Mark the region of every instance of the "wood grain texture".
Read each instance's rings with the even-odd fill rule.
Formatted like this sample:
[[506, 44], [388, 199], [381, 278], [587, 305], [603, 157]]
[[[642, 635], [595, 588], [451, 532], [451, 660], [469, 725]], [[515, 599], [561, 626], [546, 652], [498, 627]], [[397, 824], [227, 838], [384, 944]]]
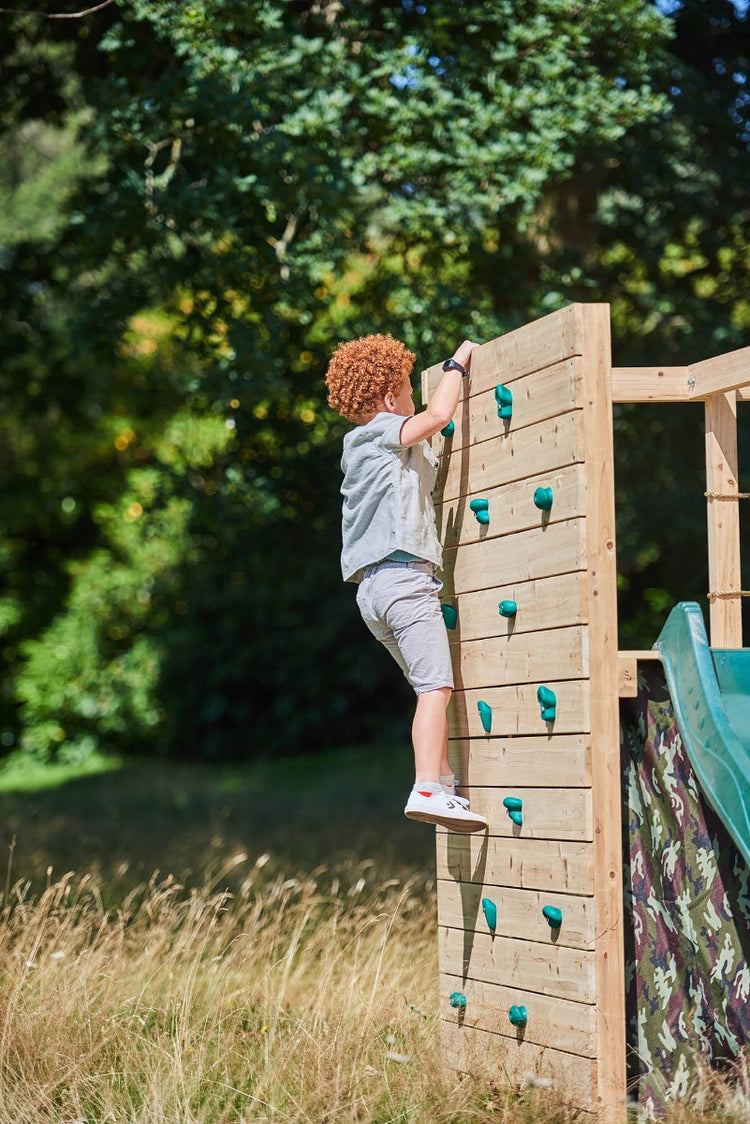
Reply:
[[[444, 594], [441, 600], [455, 607], [458, 615], [456, 627], [447, 633], [451, 645], [483, 638], [516, 636], [545, 629], [552, 621], [556, 627], [586, 623], [587, 601], [586, 593], [587, 575], [584, 570], [526, 582], [513, 582], [489, 589], [463, 592], [460, 597], [449, 598]], [[499, 612], [499, 604], [503, 599], [516, 601], [517, 612], [514, 618], [503, 618]]]
[[[583, 788], [564, 789], [515, 786], [511, 788], [487, 788], [462, 785], [460, 790], [470, 799], [472, 809], [488, 819], [490, 836], [505, 836], [515, 839], [577, 840], [584, 841], [593, 839], [593, 827], [590, 790]], [[520, 825], [511, 820], [503, 803], [504, 798], [516, 797], [522, 800], [522, 821]], [[533, 781], [533, 774], [529, 774], [529, 781]]]
[[[548, 684], [540, 680], [540, 684], [523, 684], [512, 686], [455, 691], [449, 709], [449, 733], [452, 738], [479, 738], [487, 736], [481, 722], [477, 705], [480, 700], [488, 704], [492, 711], [492, 725], [490, 733], [495, 736], [587, 733], [590, 729], [589, 681], [580, 680], [552, 681]], [[555, 723], [547, 723], [541, 717], [540, 705], [537, 699], [538, 685], [549, 685], [558, 697]]]
[[550, 1084], [555, 1090], [556, 1100], [560, 1105], [575, 1108], [585, 1117], [584, 1105], [590, 1110], [596, 1094], [597, 1067], [596, 1060], [538, 1045], [518, 1035], [515, 1040], [468, 1025], [461, 1025], [455, 1011], [441, 1022], [441, 1043], [444, 1056], [451, 1059], [452, 1066], [460, 1072], [471, 1074], [480, 1079], [493, 1080], [501, 1089], [509, 1085], [516, 1091], [542, 1082]]
[[509, 1020], [508, 1013], [511, 1005], [523, 1005], [527, 1008], [528, 1021], [523, 1033], [524, 1041], [591, 1058], [595, 1056], [595, 1012], [591, 1005], [553, 998], [516, 987], [506, 987], [481, 981], [463, 981], [460, 976], [442, 973], [440, 977], [440, 991], [443, 1010], [450, 1007], [449, 996], [456, 991], [465, 993], [467, 1002], [461, 1018], [464, 1026], [497, 1034], [516, 1042], [519, 1034]]
[[[446, 549], [500, 535], [505, 535], [542, 527], [577, 517], [585, 512], [585, 474], [581, 465], [571, 465], [556, 472], [544, 473], [497, 487], [486, 489], [480, 497], [488, 500], [491, 523], [486, 527], [479, 523], [470, 507], [471, 501], [479, 496], [472, 493], [443, 502], [436, 508], [436, 522], [439, 535]], [[551, 488], [553, 496], [553, 507], [548, 513], [540, 511], [534, 504], [534, 495], [538, 487]]]
[[[442, 880], [439, 885], [438, 923], [444, 926], [486, 933], [490, 931], [481, 904], [486, 897], [496, 906], [497, 915], [495, 935], [571, 947], [593, 951], [595, 936], [593, 899], [589, 897], [514, 888], [448, 880]], [[541, 910], [546, 906], [552, 906], [562, 911], [563, 921], [559, 928], [552, 930]]]
[[440, 970], [460, 977], [538, 992], [548, 996], [571, 999], [583, 1003], [594, 1003], [596, 995], [594, 953], [538, 942], [510, 939], [485, 933], [469, 933], [454, 928], [438, 926], [438, 939]]
[[591, 764], [592, 748], [589, 736], [557, 734], [553, 736], [509, 737], [486, 736], [480, 739], [449, 739], [449, 756], [454, 773], [460, 785], [465, 783], [467, 787], [518, 786], [531, 782], [536, 785], [562, 788], [589, 787], [591, 782]]
[[550, 892], [565, 892], [582, 896], [590, 895], [593, 883], [593, 845], [588, 843], [505, 838], [482, 835], [461, 836], [454, 833], [436, 832], [437, 866], [438, 878]]

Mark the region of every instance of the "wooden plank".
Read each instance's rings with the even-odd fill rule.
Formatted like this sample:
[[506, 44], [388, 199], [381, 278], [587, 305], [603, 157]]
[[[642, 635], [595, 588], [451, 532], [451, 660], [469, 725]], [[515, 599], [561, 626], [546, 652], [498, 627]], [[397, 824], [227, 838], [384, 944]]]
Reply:
[[652, 650], [624, 650], [618, 652], [618, 694], [620, 698], [638, 697], [638, 662], [648, 660], [660, 660], [660, 654]]
[[750, 347], [746, 347], [702, 361], [690, 365], [690, 375], [694, 382], [692, 386], [692, 399], [706, 399], [710, 396], [723, 396], [750, 385]]
[[468, 399], [464, 397], [455, 415], [453, 433], [448, 437], [438, 433], [432, 442], [432, 447], [436, 455], [453, 455], [466, 445], [473, 445], [508, 433], [510, 429], [517, 430], [529, 425], [547, 421], [581, 407], [581, 380], [575, 361], [568, 359], [547, 369], [524, 376], [510, 384], [513, 397], [511, 419], [499, 419], [494, 383], [492, 388]]
[[[583, 461], [583, 418], [581, 410], [575, 410], [548, 421], [499, 435], [493, 439], [452, 451], [447, 449], [441, 461], [434, 492], [436, 505], [461, 496], [483, 496], [488, 489], [517, 481], [555, 472], [566, 466]], [[490, 526], [494, 529], [490, 511]]]
[[593, 883], [593, 846], [589, 843], [527, 839], [517, 839], [436, 832], [437, 876], [442, 879], [550, 892], [564, 892], [584, 896], [591, 894]]
[[[711, 646], [725, 648], [742, 648], [741, 577], [739, 511], [739, 501], [712, 497], [713, 492], [719, 496], [736, 495], [738, 488], [738, 467], [736, 398], [734, 392], [708, 400], [705, 407], [705, 437], [706, 457], [708, 544], [710, 638]], [[727, 593], [738, 594], [731, 598], [714, 595]]]
[[[508, 1019], [511, 1005], [524, 1005], [527, 1010], [527, 1023], [523, 1033], [524, 1041], [588, 1057], [595, 1057], [595, 1012], [591, 1005], [554, 998], [513, 987], [506, 987], [481, 981], [463, 981], [460, 976], [442, 973], [440, 977], [441, 1009], [446, 1022], [451, 1020], [449, 996], [457, 991], [465, 994], [467, 1002], [460, 1017], [464, 1028], [473, 1028], [497, 1034], [517, 1042], [518, 1032]], [[459, 1017], [456, 1010], [452, 1016], [457, 1024]]]
[[474, 979], [587, 1003], [594, 1003], [596, 994], [594, 954], [583, 950], [524, 940], [516, 940], [484, 933], [468, 933], [445, 926], [438, 926], [439, 963], [441, 971], [457, 975], [465, 980]]
[[[461, 792], [470, 799], [472, 809], [488, 818], [490, 835], [500, 837], [587, 841], [593, 840], [593, 821], [590, 790], [583, 788], [568, 788], [508, 787], [490, 788], [468, 786], [463, 782]], [[516, 824], [509, 816], [502, 802], [507, 796], [522, 799], [522, 824]], [[437, 832], [449, 830], [438, 827]]]
[[[448, 637], [451, 644], [494, 636], [515, 636], [548, 628], [586, 623], [588, 604], [586, 595], [587, 575], [585, 570], [527, 582], [514, 582], [498, 587], [462, 593], [458, 598], [441, 598], [457, 608], [456, 628], [448, 630]], [[503, 600], [514, 600], [518, 610], [514, 618], [503, 618], [499, 612], [499, 603]]]
[[514, 583], [529, 581], [585, 570], [587, 560], [585, 519], [574, 519], [507, 536], [488, 538], [484, 541], [444, 551], [441, 575], [444, 583], [443, 601], [476, 590], [495, 589], [499, 591], [498, 601], [505, 598], [508, 587]]
[[689, 401], [691, 397], [690, 370], [687, 366], [670, 367], [666, 366], [657, 367], [641, 367], [611, 368], [611, 390], [613, 402], [634, 403], [661, 402], [659, 403]]
[[583, 735], [557, 735], [553, 738], [545, 737], [485, 737], [481, 739], [455, 739], [449, 741], [449, 756], [455, 776], [469, 787], [513, 786], [526, 783], [532, 775], [536, 784], [554, 787], [586, 787], [590, 785], [591, 740]]
[[544, 680], [589, 678], [589, 653], [586, 626], [574, 626], [545, 632], [513, 634], [464, 642], [453, 649], [453, 668], [456, 689], [482, 688], [532, 682], [537, 685]]
[[686, 366], [655, 366], [620, 368], [612, 368], [611, 374], [612, 402], [656, 402], [705, 401], [710, 397], [736, 391], [740, 400], [750, 400], [750, 348], [747, 347]]
[[[577, 305], [570, 305], [480, 346], [472, 355], [469, 393], [475, 395], [494, 388], [498, 381], [509, 383], [524, 375], [550, 367], [580, 353], [578, 334], [579, 327], [575, 312]], [[442, 376], [442, 360], [424, 371], [422, 381], [425, 402]]]
[[536, 693], [537, 685], [548, 685], [543, 681], [538, 684], [523, 684], [512, 686], [454, 692], [448, 712], [450, 736], [454, 738], [480, 738], [487, 735], [480, 718], [477, 705], [480, 699], [492, 708], [492, 727], [490, 732], [495, 736], [557, 734], [586, 733], [590, 730], [589, 683], [585, 680], [552, 681], [549, 685], [558, 698], [555, 723], [546, 723], [541, 717], [541, 710]]
[[501, 1089], [510, 1085], [517, 1090], [538, 1084], [548, 1084], [555, 1089], [555, 1104], [589, 1111], [596, 1092], [597, 1065], [594, 1059], [567, 1053], [535, 1044], [518, 1035], [515, 1040], [461, 1023], [456, 1013], [441, 1022], [441, 1045], [444, 1056], [457, 1072], [470, 1074], [481, 1080], [493, 1080]]
[[617, 670], [617, 619], [614, 462], [611, 387], [611, 355], [609, 309], [604, 305], [578, 305], [583, 345], [580, 363], [584, 379], [584, 422], [588, 500], [589, 640], [597, 661], [596, 679], [591, 684], [590, 708], [592, 743], [598, 748], [592, 759], [592, 793], [594, 813], [594, 890], [598, 935], [595, 957], [597, 982], [598, 1091], [595, 1104], [604, 1124], [622, 1120], [624, 1113], [623, 1096], [626, 1084], [623, 901], [618, 675]]
[[[485, 489], [482, 494], [489, 504], [492, 534], [509, 534], [567, 520], [585, 514], [585, 475], [581, 465], [573, 465], [552, 473], [544, 473], [495, 488]], [[465, 543], [479, 541], [488, 537], [488, 527], [479, 523], [470, 507], [470, 502], [479, 496], [470, 493], [439, 503], [436, 507], [436, 522], [439, 536], [445, 548], [452, 548]], [[548, 512], [541, 511], [533, 502], [537, 487], [551, 488], [553, 497], [552, 509]]]
[[[438, 924], [473, 931], [488, 932], [488, 925], [481, 905], [482, 899], [487, 898], [496, 906], [497, 915], [495, 935], [566, 946], [593, 951], [595, 938], [593, 899], [588, 897], [549, 893], [450, 880], [441, 880], [438, 884]], [[560, 910], [563, 916], [562, 924], [556, 929], [551, 929], [541, 910], [546, 906], [552, 906]]]

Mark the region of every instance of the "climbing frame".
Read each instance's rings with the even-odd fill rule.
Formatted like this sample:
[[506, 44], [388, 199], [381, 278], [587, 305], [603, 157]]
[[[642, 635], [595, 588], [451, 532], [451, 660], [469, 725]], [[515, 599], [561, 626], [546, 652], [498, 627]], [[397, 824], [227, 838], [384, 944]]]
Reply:
[[[478, 348], [452, 430], [432, 443], [441, 460], [436, 495], [438, 525], [444, 545], [444, 611], [452, 645], [456, 686], [450, 711], [450, 752], [455, 772], [474, 809], [489, 817], [489, 833], [465, 836], [437, 829], [439, 945], [444, 1049], [459, 1070], [506, 1073], [513, 1079], [551, 1082], [571, 1103], [611, 1121], [621, 1116], [625, 1083], [625, 1053], [622, 855], [618, 720], [618, 676], [611, 356], [608, 305], [573, 305]], [[423, 374], [424, 399], [442, 376], [439, 364]]]

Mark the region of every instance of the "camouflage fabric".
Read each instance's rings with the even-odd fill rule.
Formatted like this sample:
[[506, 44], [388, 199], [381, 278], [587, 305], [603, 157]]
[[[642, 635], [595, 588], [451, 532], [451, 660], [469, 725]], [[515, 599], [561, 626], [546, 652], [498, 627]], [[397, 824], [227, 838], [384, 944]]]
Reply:
[[750, 1042], [750, 872], [719, 819], [703, 799], [678, 730], [661, 665], [641, 662], [638, 698], [621, 700], [621, 744], [623, 765], [627, 1022], [630, 1080], [639, 1104], [651, 1117], [656, 1116], [668, 1101], [688, 1097], [698, 1058], [714, 1066], [736, 1057]]

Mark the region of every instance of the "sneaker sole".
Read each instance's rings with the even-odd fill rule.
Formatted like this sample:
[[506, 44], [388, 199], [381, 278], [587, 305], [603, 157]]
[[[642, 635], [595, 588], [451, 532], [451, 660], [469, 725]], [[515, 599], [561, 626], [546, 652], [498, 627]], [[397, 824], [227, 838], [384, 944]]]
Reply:
[[405, 811], [406, 817], [412, 820], [443, 826], [459, 834], [469, 834], [487, 830], [488, 823], [470, 822], [420, 811]]

